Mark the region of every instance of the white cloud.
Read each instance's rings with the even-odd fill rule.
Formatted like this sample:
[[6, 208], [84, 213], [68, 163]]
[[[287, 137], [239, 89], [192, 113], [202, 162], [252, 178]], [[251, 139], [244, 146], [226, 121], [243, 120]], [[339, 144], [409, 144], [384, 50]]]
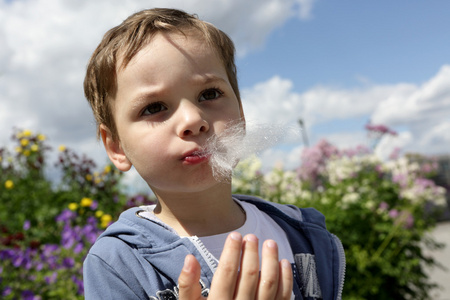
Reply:
[[302, 93], [295, 92], [293, 84], [291, 80], [275, 76], [264, 82], [257, 84], [251, 88], [243, 89], [242, 94], [244, 109], [247, 119], [258, 122], [266, 123], [270, 123], [282, 121], [287, 124], [292, 125], [296, 124], [301, 117], [304, 121], [308, 131], [316, 125], [332, 121], [358, 117], [369, 114], [376, 109], [379, 101], [404, 88], [404, 85], [390, 85], [370, 86], [365, 88], [349, 89], [339, 89], [332, 87], [320, 86], [314, 87]]
[[368, 142], [367, 134], [361, 129], [355, 127], [355, 130], [350, 131], [327, 134], [319, 139], [325, 139], [332, 144], [340, 149], [351, 149], [360, 146], [365, 146], [369, 147], [370, 146]]
[[259, 123], [272, 123], [281, 121], [290, 125], [299, 118], [303, 110], [303, 104], [300, 95], [292, 91], [293, 85], [291, 81], [275, 76], [265, 82], [257, 84], [253, 87], [242, 91], [243, 104], [246, 117], [249, 121]]
[[264, 151], [259, 155], [262, 163], [262, 171], [265, 172], [270, 171], [273, 167], [277, 166], [281, 167], [286, 170], [295, 170], [300, 164], [301, 158], [301, 154], [304, 148], [301, 144], [300, 146], [295, 146], [291, 148], [282, 149], [278, 148], [271, 148]]
[[[295, 92], [292, 81], [275, 76], [264, 82], [257, 84], [251, 88], [244, 89], [242, 93], [244, 108], [247, 118], [262, 123], [273, 123], [282, 122], [290, 126], [295, 125], [301, 116], [304, 120], [310, 135], [315, 137], [314, 143], [320, 138], [326, 138], [340, 148], [348, 148], [363, 144], [369, 146], [369, 141], [363, 130], [364, 123], [370, 120], [375, 124], [383, 124], [401, 132], [395, 137], [384, 137], [378, 146], [377, 150], [383, 157], [387, 157], [396, 147], [400, 147], [405, 152], [417, 152], [431, 154], [449, 153], [450, 147], [450, 66], [443, 66], [438, 73], [422, 85], [403, 83], [388, 85], [380, 85], [370, 84], [360, 88], [346, 89], [338, 89], [334, 87], [320, 86], [314, 87], [302, 93]], [[360, 120], [357, 128], [338, 130], [339, 125], [354, 119]], [[326, 133], [319, 137], [318, 128], [323, 123], [330, 128], [330, 133]]]
[[312, 11], [314, 4], [317, 1], [315, 0], [297, 0], [298, 4], [299, 2], [299, 7], [298, 14], [300, 18], [306, 20], [312, 18]]
[[[406, 131], [400, 133], [396, 136], [388, 135], [384, 136], [380, 141], [375, 150], [377, 156], [385, 160], [389, 158], [397, 149], [406, 149], [414, 146], [417, 141], [415, 141], [411, 132]], [[400, 151], [403, 152], [405, 151]]]
[[399, 93], [394, 93], [379, 103], [373, 115], [373, 121], [376, 123], [382, 123], [394, 126], [409, 124], [416, 126], [420, 126], [425, 123], [428, 124], [437, 120], [445, 119], [450, 120], [450, 65], [444, 65], [435, 76], [420, 86], [411, 86], [407, 89], [405, 89]]

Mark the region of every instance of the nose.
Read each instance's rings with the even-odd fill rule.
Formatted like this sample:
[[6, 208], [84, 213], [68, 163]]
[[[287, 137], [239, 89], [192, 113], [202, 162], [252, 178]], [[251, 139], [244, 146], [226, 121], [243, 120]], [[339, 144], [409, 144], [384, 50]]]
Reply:
[[179, 113], [180, 117], [178, 118], [177, 131], [178, 136], [183, 138], [197, 135], [203, 132], [207, 132], [209, 129], [209, 124], [204, 118], [202, 110], [194, 104], [187, 101], [184, 103], [179, 105]]

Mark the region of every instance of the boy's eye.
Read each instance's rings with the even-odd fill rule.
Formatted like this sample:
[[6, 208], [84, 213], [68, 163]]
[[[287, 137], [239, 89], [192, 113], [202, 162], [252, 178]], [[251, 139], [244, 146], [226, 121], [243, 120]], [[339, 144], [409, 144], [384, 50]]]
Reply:
[[142, 114], [143, 115], [152, 115], [160, 112], [163, 111], [167, 110], [167, 109], [162, 103], [156, 102], [147, 106], [144, 110]]
[[200, 101], [211, 100], [213, 100], [219, 98], [222, 94], [223, 96], [223, 92], [215, 88], [211, 89], [208, 89], [202, 92], [200, 96]]

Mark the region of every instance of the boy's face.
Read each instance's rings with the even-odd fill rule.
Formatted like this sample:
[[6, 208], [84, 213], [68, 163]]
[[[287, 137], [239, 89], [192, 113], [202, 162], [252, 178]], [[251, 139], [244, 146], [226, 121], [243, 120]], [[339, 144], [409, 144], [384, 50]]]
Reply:
[[106, 128], [101, 126], [102, 137], [109, 157], [120, 170], [127, 171], [133, 165], [139, 173], [155, 192], [193, 192], [210, 188], [217, 184], [213, 177], [208, 161], [208, 157], [202, 156], [201, 152], [206, 140], [212, 135], [222, 132], [228, 122], [243, 118], [239, 103], [229, 81], [224, 67], [214, 50], [193, 34], [157, 33], [152, 39], [130, 62], [125, 69], [117, 69], [117, 92], [113, 101], [113, 114], [117, 127], [119, 141], [114, 141]]

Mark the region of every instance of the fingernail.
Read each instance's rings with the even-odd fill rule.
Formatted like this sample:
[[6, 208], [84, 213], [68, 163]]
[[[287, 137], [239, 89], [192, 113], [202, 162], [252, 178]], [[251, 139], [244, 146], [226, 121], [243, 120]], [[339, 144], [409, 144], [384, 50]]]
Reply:
[[276, 242], [272, 240], [267, 240], [266, 245], [268, 246], [266, 247], [272, 248], [276, 248], [277, 246]]
[[185, 258], [183, 267], [183, 271], [188, 272], [190, 272], [192, 268], [192, 264], [190, 263], [190, 259], [191, 259], [189, 255], [188, 254]]
[[258, 242], [258, 238], [254, 235], [252, 234], [247, 235], [245, 236], [245, 240], [251, 242]]
[[281, 261], [282, 268], [291, 269], [291, 265], [288, 260], [284, 259]]
[[242, 239], [241, 235], [237, 232], [233, 232], [228, 236], [232, 237], [230, 238], [236, 241], [240, 241]]

